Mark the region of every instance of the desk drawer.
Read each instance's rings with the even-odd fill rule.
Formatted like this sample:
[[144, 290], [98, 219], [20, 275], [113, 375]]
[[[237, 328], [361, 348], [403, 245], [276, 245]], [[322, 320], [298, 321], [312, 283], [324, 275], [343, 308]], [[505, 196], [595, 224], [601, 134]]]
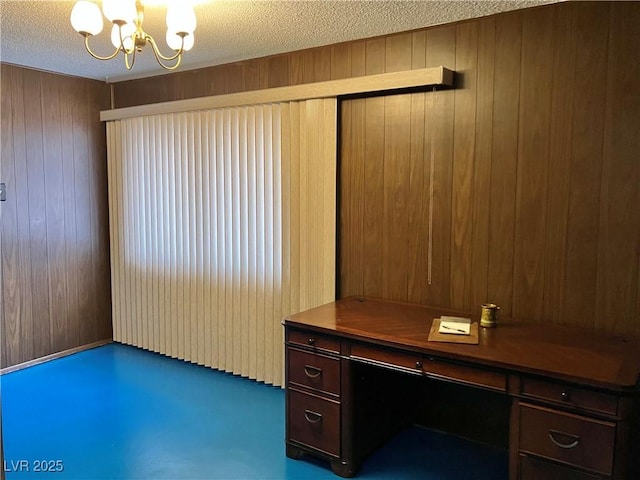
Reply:
[[535, 379], [525, 378], [522, 382], [522, 394], [531, 397], [573, 407], [611, 415], [616, 415], [617, 411], [617, 399], [615, 396], [565, 385], [559, 383], [547, 382]]
[[605, 475], [611, 475], [612, 469], [614, 452], [615, 424], [527, 404], [520, 403], [520, 414], [519, 439], [520, 451], [537, 455], [582, 468]]
[[372, 348], [365, 345], [355, 344], [351, 348], [351, 357], [357, 360], [369, 361], [373, 363], [378, 363], [411, 371], [422, 374], [422, 356], [419, 354], [406, 353], [383, 349]]
[[287, 407], [289, 439], [296, 442], [309, 446], [331, 455], [340, 456], [340, 403], [293, 390], [288, 388], [288, 409]]
[[314, 349], [321, 350], [338, 354], [340, 353], [340, 340], [313, 332], [309, 332], [287, 329], [287, 339], [289, 343], [307, 347], [313, 347]]
[[506, 391], [506, 375], [497, 372], [449, 362], [433, 358], [426, 358], [419, 354], [412, 354], [374, 348], [357, 344], [352, 346], [351, 353], [352, 358], [371, 361], [413, 371], [430, 376], [459, 383], [483, 387], [500, 391]]
[[533, 458], [526, 455], [520, 455], [519, 460], [519, 480], [602, 480], [603, 477], [593, 475], [562, 466], [549, 462]]
[[292, 348], [288, 348], [288, 381], [290, 382], [337, 395], [340, 393], [340, 360], [323, 355], [306, 352]]
[[495, 371], [481, 369], [470, 366], [457, 364], [430, 358], [424, 361], [423, 367], [423, 371], [428, 375], [454, 381], [460, 383], [488, 388], [494, 390], [506, 392], [507, 380], [506, 375]]

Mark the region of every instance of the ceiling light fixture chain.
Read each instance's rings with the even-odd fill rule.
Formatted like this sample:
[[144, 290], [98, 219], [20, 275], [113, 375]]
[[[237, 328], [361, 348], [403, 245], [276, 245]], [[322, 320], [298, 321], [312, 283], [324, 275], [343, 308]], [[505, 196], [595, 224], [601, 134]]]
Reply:
[[[127, 70], [131, 70], [135, 63], [137, 53], [141, 53], [145, 46], [149, 44], [158, 63], [167, 70], [174, 70], [180, 65], [183, 53], [191, 49], [194, 43], [194, 33], [196, 26], [196, 19], [194, 9], [188, 2], [175, 0], [168, 5], [166, 19], [167, 27], [166, 42], [175, 53], [167, 56], [161, 52], [154, 38], [144, 31], [142, 24], [144, 19], [144, 6], [141, 0], [102, 0], [102, 13], [97, 4], [87, 0], [79, 0], [75, 4], [71, 13], [71, 23], [74, 29], [84, 37], [85, 48], [90, 55], [99, 60], [109, 60], [114, 58], [122, 52]], [[103, 27], [103, 14], [112, 25], [111, 41], [116, 50], [110, 55], [104, 56], [96, 54], [89, 45], [89, 38], [101, 32]]]

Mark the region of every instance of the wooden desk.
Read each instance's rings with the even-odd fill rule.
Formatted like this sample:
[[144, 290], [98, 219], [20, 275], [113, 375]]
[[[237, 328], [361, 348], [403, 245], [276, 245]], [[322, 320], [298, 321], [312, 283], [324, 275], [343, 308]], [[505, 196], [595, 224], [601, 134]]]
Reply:
[[639, 478], [640, 437], [639, 433], [640, 345], [636, 339], [607, 337], [586, 330], [557, 326], [541, 326], [504, 322], [494, 329], [480, 329], [479, 346], [428, 341], [428, 332], [434, 318], [461, 313], [422, 306], [351, 297], [285, 318], [287, 413], [286, 438], [287, 455], [295, 459], [307, 453], [329, 460], [335, 473], [345, 477], [353, 476], [368, 455], [402, 427], [414, 421], [408, 413], [406, 394], [396, 389], [396, 381], [411, 376], [421, 384], [437, 386], [443, 382], [467, 386], [473, 390], [491, 392], [507, 403], [508, 446], [510, 479], [624, 479]]

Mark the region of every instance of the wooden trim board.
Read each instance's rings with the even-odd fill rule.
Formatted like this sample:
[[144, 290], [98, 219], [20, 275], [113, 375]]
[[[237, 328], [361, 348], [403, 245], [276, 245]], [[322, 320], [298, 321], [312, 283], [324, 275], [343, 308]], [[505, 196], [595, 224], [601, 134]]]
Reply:
[[112, 339], [105, 339], [88, 344], [76, 347], [52, 354], [8, 367], [4, 368], [0, 370], [0, 375], [8, 374], [9, 373], [20, 370], [60, 358], [83, 351], [91, 349], [114, 342]]
[[[454, 72], [442, 66], [342, 79], [266, 89], [158, 103], [102, 111], [100, 115], [101, 121], [110, 121], [134, 117], [238, 106], [334, 97], [429, 86], [453, 86]], [[152, 77], [148, 82], [154, 82]]]

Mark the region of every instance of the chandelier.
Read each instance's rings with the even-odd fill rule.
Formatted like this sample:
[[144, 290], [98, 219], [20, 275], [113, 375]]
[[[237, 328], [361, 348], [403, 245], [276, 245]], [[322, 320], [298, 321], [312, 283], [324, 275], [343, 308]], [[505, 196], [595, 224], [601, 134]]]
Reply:
[[[141, 53], [144, 47], [149, 44], [158, 63], [167, 70], [174, 70], [180, 65], [183, 53], [193, 48], [196, 23], [195, 11], [187, 0], [174, 0], [168, 4], [166, 20], [167, 28], [166, 41], [173, 54], [166, 56], [161, 53], [154, 38], [143, 30], [144, 8], [142, 0], [102, 0], [102, 14], [97, 4], [87, 0], [80, 0], [75, 3], [71, 13], [71, 23], [74, 29], [83, 36], [87, 52], [97, 59], [102, 60], [109, 60], [115, 58], [119, 53], [123, 53], [126, 69], [133, 69], [137, 53]], [[101, 56], [93, 52], [89, 45], [89, 38], [100, 33], [103, 28], [103, 15], [112, 24], [111, 35], [111, 41], [116, 50], [111, 55]]]

